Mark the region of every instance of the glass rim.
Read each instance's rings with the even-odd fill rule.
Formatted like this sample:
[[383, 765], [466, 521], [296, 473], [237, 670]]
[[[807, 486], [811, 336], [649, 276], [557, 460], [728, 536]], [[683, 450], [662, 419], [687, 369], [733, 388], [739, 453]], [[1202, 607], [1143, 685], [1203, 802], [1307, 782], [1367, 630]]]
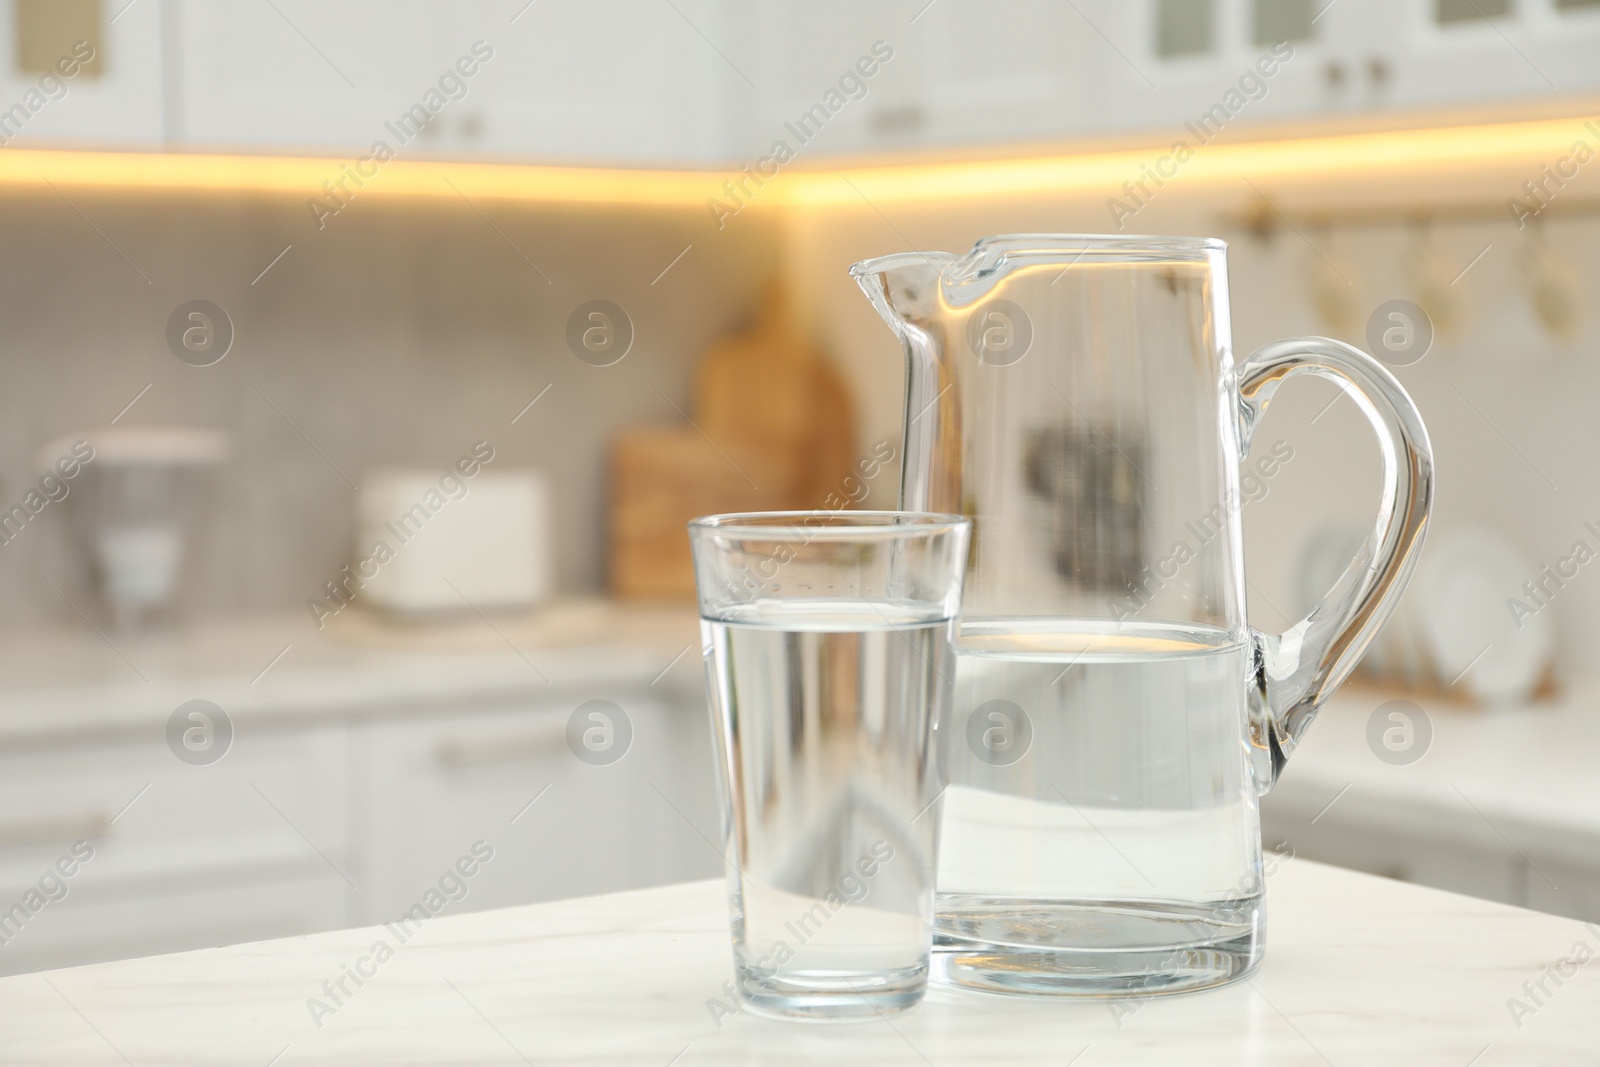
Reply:
[[848, 540], [853, 537], [895, 532], [911, 536], [926, 536], [953, 532], [971, 527], [972, 523], [968, 517], [946, 513], [917, 511], [857, 510], [831, 511], [818, 509], [720, 513], [693, 518], [687, 524], [690, 533], [714, 531], [742, 538], [756, 539], [802, 532], [808, 539]]

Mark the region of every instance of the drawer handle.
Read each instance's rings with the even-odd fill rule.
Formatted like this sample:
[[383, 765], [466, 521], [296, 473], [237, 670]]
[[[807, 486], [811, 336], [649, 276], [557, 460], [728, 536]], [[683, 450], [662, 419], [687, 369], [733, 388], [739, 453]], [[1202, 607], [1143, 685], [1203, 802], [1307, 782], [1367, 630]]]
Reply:
[[93, 814], [42, 819], [26, 822], [0, 823], [0, 847], [102, 838], [109, 836], [111, 829], [111, 816], [102, 812]]
[[565, 723], [554, 723], [541, 730], [473, 739], [442, 739], [436, 744], [435, 753], [438, 764], [448, 767], [461, 767], [518, 761], [545, 755], [564, 747], [566, 743]]

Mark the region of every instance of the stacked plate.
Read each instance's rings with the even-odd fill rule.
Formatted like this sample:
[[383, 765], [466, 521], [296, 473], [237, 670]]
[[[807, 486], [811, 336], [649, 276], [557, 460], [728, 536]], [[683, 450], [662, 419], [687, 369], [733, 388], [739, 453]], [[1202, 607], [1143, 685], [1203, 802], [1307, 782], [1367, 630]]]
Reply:
[[[1522, 704], [1531, 700], [1550, 668], [1555, 648], [1554, 618], [1548, 602], [1558, 588], [1528, 558], [1498, 535], [1482, 527], [1431, 532], [1417, 571], [1396, 612], [1365, 655], [1360, 671], [1376, 680], [1416, 688], [1462, 691], [1477, 703], [1499, 706]], [[1322, 528], [1309, 540], [1300, 558], [1300, 596], [1307, 612], [1326, 594], [1355, 554], [1368, 531], [1341, 525]], [[1535, 582], [1532, 596], [1526, 585]]]

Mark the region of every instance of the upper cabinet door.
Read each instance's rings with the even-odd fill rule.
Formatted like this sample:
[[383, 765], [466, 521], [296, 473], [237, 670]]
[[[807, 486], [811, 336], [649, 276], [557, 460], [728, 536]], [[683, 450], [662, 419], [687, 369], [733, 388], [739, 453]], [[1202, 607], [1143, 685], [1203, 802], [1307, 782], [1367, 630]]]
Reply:
[[1338, 110], [1344, 99], [1331, 55], [1342, 32], [1337, 23], [1363, 0], [1214, 0], [1085, 0], [1077, 5], [1081, 31], [1088, 43], [1086, 64], [1093, 72], [1087, 81], [1091, 104], [1084, 128], [1108, 135], [1165, 133], [1192, 146], [1261, 122]]
[[131, 4], [124, 0], [6, 0], [0, 4], [0, 144], [10, 147], [151, 147], [160, 144], [164, 137], [162, 67], [164, 20], [160, 3]]
[[524, 0], [348, 0], [332, 5], [316, 0], [183, 0], [183, 135], [190, 144], [368, 151], [380, 140], [399, 156], [415, 154], [582, 161], [670, 161], [710, 157], [722, 148], [717, 102], [725, 80], [716, 68], [717, 19], [710, 3], [609, 0], [553, 3]]
[[731, 63], [726, 4], [718, 0], [467, 0], [450, 5], [451, 34], [491, 43], [496, 57], [486, 64], [445, 139], [447, 151], [507, 158], [569, 162], [693, 163], [728, 157], [727, 100], [750, 90], [744, 69]]
[[940, 0], [925, 9], [915, 25], [924, 31], [916, 46], [924, 51], [926, 140], [930, 144], [974, 143], [989, 144], [1050, 139], [1089, 128], [1093, 118], [1085, 77], [1087, 52], [1099, 42], [1089, 40], [1080, 14], [1057, 0]]
[[179, 138], [190, 147], [363, 152], [380, 139], [397, 148], [385, 124], [394, 120], [437, 81], [435, 5], [424, 0], [343, 0], [335, 5], [311, 0], [174, 0], [179, 15], [174, 47]]
[[729, 99], [731, 133], [741, 159], [769, 157], [785, 149], [794, 156], [875, 155], [901, 148], [957, 144], [988, 144], [1055, 137], [1082, 124], [1081, 49], [1070, 7], [1051, 0], [1009, 0], [1001, 5], [977, 0], [907, 0], [897, 3], [862, 4], [853, 0], [779, 0], [758, 5], [740, 5], [730, 13], [734, 49], [729, 58], [748, 72], [752, 85], [738, 85]]
[[739, 69], [738, 82], [726, 99], [730, 137], [736, 158], [765, 172], [787, 162], [831, 154], [857, 154], [924, 141], [930, 121], [926, 103], [925, 50], [919, 47], [922, 34], [909, 20], [915, 9], [896, 4], [870, 4], [847, 0], [774, 0], [759, 4], [727, 5], [731, 41], [726, 63]]
[[1589, 97], [1600, 84], [1600, 0], [1427, 0], [1384, 13], [1390, 24], [1370, 52], [1393, 56], [1394, 78], [1391, 97], [1396, 106], [1423, 107], [1463, 103], [1515, 104], [1540, 98]]

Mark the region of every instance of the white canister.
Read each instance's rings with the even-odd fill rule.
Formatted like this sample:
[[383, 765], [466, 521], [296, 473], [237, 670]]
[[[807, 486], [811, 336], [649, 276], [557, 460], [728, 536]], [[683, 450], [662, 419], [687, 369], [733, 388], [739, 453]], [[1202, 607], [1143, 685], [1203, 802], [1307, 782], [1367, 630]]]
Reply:
[[402, 614], [412, 614], [528, 608], [550, 593], [549, 487], [543, 474], [532, 469], [477, 470], [470, 478], [456, 470], [384, 469], [369, 474], [360, 494], [357, 547], [351, 569], [363, 584], [358, 595], [371, 606]]

